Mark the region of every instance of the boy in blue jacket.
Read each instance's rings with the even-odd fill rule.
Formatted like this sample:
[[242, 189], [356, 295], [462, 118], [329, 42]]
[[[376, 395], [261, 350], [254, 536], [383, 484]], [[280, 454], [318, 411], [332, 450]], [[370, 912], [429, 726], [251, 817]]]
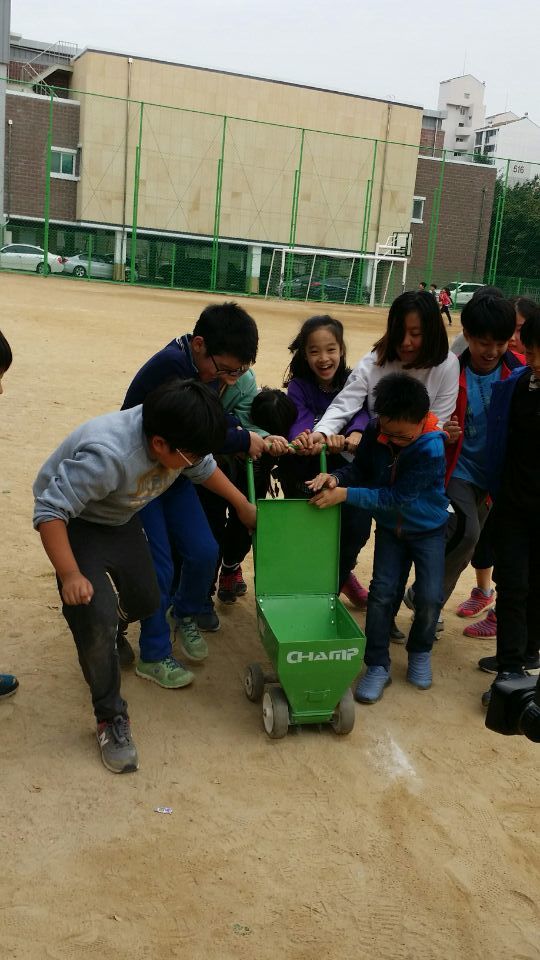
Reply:
[[[136, 669], [137, 675], [168, 689], [184, 686], [193, 675], [179, 660], [172, 656], [170, 620], [178, 637], [183, 654], [192, 663], [201, 663], [208, 656], [208, 647], [200, 630], [216, 631], [219, 627], [219, 620], [208, 598], [218, 559], [218, 547], [195, 489], [188, 479], [180, 477], [169, 489], [142, 510], [141, 518], [153, 558], [161, 596], [159, 608], [152, 616], [142, 621], [139, 641], [140, 657]], [[258, 343], [258, 329], [251, 316], [233, 302], [206, 306], [195, 325], [193, 332], [172, 341], [147, 361], [135, 376], [127, 391], [122, 410], [129, 409], [144, 401], [149, 392], [170, 379], [184, 380], [192, 378], [207, 384], [222, 399], [228, 387], [238, 384], [256, 359]], [[226, 412], [227, 434], [220, 453], [245, 453], [257, 459], [266, 448], [263, 437], [242, 427], [237, 418]], [[119, 645], [124, 665], [134, 658], [123, 629]], [[173, 552], [182, 562], [179, 583], [172, 597], [173, 573]], [[245, 505], [237, 510], [239, 520], [248, 526], [250, 514], [247, 497], [238, 495]], [[214, 489], [211, 482], [205, 485], [208, 492], [223, 496], [222, 489]], [[229, 489], [238, 493], [231, 483]]]
[[437, 417], [429, 412], [429, 396], [423, 384], [403, 372], [383, 377], [377, 387], [374, 407], [377, 417], [365, 430], [353, 463], [331, 475], [321, 474], [309, 484], [316, 493], [311, 502], [318, 507], [327, 507], [343, 501], [368, 511], [376, 518], [374, 567], [367, 608], [365, 662], [368, 669], [357, 685], [355, 696], [359, 702], [371, 704], [379, 700], [390, 681], [389, 639], [395, 608], [414, 562], [416, 576], [415, 613], [408, 640], [408, 681], [420, 689], [428, 689], [432, 684], [431, 653], [437, 622], [443, 602], [444, 560], [448, 502], [445, 492], [445, 434], [437, 427]]
[[[524, 675], [525, 669], [538, 667], [540, 640], [540, 320], [540, 306], [536, 308], [521, 327], [521, 339], [524, 346], [527, 366], [519, 368], [509, 378], [494, 385], [487, 426], [487, 469], [489, 490], [494, 503], [492, 515], [492, 532], [495, 557], [494, 579], [496, 584], [497, 648], [497, 680], [513, 679]], [[489, 704], [491, 689], [481, 698], [484, 705]]]

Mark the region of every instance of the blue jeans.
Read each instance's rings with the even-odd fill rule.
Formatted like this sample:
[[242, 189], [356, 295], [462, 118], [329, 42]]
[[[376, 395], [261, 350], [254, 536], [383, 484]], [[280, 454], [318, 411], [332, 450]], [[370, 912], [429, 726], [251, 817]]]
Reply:
[[[146, 662], [157, 661], [171, 655], [170, 630], [166, 620], [166, 612], [171, 603], [176, 617], [195, 616], [203, 610], [207, 602], [217, 563], [218, 548], [209, 526], [195, 488], [189, 480], [180, 476], [169, 489], [152, 501], [139, 513], [147, 537], [160, 591], [160, 606], [155, 614], [141, 622], [140, 645], [141, 659]], [[177, 590], [172, 598], [171, 594], [174, 572], [173, 551], [183, 560]]]
[[369, 666], [380, 665], [390, 670], [389, 636], [395, 608], [402, 596], [412, 564], [414, 563], [416, 577], [414, 598], [415, 604], [415, 616], [408, 636], [407, 648], [408, 652], [426, 652], [432, 649], [437, 621], [443, 604], [443, 589], [445, 562], [445, 538], [446, 524], [434, 530], [416, 534], [403, 534], [399, 536], [378, 524], [376, 528], [373, 578], [370, 586], [367, 610], [365, 663]]

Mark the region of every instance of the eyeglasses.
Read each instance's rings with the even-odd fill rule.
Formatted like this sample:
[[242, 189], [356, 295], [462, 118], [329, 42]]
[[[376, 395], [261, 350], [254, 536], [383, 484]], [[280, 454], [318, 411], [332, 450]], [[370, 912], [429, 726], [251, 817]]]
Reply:
[[201, 463], [204, 458], [202, 457], [197, 457], [193, 460], [190, 460], [183, 452], [183, 451], [177, 448], [171, 448], [173, 453], [180, 455], [189, 467], [196, 466]]
[[238, 378], [249, 370], [250, 364], [245, 364], [235, 369], [224, 367], [219, 367], [215, 360], [214, 356], [211, 353], [207, 352], [207, 354], [210, 358], [215, 368], [216, 376], [224, 375]]

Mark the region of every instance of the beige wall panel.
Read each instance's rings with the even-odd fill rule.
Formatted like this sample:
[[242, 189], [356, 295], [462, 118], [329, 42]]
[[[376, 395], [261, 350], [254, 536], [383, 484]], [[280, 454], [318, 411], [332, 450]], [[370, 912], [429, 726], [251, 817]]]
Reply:
[[[220, 225], [220, 235], [273, 242], [289, 242], [294, 176], [300, 157], [300, 131], [286, 125], [346, 134], [343, 138], [306, 131], [303, 156], [296, 240], [298, 244], [358, 249], [362, 228], [366, 187], [371, 171], [373, 144], [367, 138], [390, 138], [414, 144], [420, 140], [421, 111], [415, 108], [283, 84], [135, 59], [131, 71], [131, 97], [145, 100], [138, 224], [150, 228], [212, 234], [219, 157], [221, 153], [222, 115], [262, 120], [264, 125], [228, 119], [225, 144]], [[135, 147], [138, 137], [138, 107], [132, 106], [126, 147], [124, 103], [82, 96], [81, 117], [83, 164], [78, 207], [81, 218], [103, 220], [105, 211], [115, 222], [122, 222], [123, 171], [126, 148], [128, 161], [128, 223], [131, 219]], [[408, 230], [418, 151], [388, 146], [381, 203], [382, 143], [377, 162], [369, 236], [369, 248], [394, 230]], [[73, 88], [120, 97], [126, 96], [128, 68], [126, 57], [89, 52], [75, 60]], [[179, 110], [150, 106], [151, 102], [185, 108]], [[185, 111], [211, 111], [213, 118]]]

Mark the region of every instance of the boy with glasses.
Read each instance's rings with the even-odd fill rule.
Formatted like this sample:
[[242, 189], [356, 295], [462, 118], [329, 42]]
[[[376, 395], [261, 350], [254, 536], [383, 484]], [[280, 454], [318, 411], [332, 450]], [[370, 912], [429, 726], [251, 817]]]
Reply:
[[[172, 656], [170, 622], [179, 640], [184, 656], [193, 663], [201, 663], [208, 656], [208, 647], [200, 630], [214, 631], [219, 629], [219, 621], [209, 597], [218, 562], [218, 546], [194, 486], [185, 477], [180, 477], [163, 495], [153, 500], [140, 514], [153, 558], [161, 596], [160, 606], [154, 615], [141, 622], [140, 657], [136, 670], [138, 675], [167, 688], [184, 686], [193, 679], [193, 674]], [[256, 387], [255, 380], [249, 369], [257, 356], [258, 333], [255, 321], [241, 308], [232, 302], [207, 306], [195, 325], [193, 332], [174, 340], [148, 360], [136, 375], [127, 391], [123, 410], [142, 402], [150, 390], [172, 378], [180, 379], [193, 378], [207, 384], [221, 399], [227, 420], [226, 439], [217, 453], [244, 453], [258, 459], [266, 448], [263, 436], [242, 426], [247, 420]], [[246, 496], [219, 471], [220, 479], [218, 485], [211, 479], [203, 485], [209, 493], [232, 506], [241, 522], [250, 529], [252, 514]], [[123, 662], [128, 662], [133, 656], [124, 631], [120, 642]], [[174, 555], [181, 561], [179, 582], [173, 597]], [[227, 398], [231, 392], [234, 397], [234, 416], [227, 412], [230, 408]]]
[[120, 619], [126, 623], [150, 616], [159, 604], [160, 595], [147, 540], [137, 515], [157, 497], [165, 497], [184, 469], [194, 482], [218, 484], [220, 472], [209, 452], [224, 441], [226, 425], [223, 410], [216, 394], [200, 383], [175, 381], [164, 384], [148, 394], [142, 405], [95, 418], [74, 430], [41, 467], [34, 484], [34, 526], [39, 532], [45, 550], [55, 570], [65, 618], [73, 635], [84, 677], [90, 689], [97, 725], [97, 737], [104, 765], [115, 774], [138, 769], [137, 751], [132, 739], [126, 701], [121, 696], [117, 638]]

